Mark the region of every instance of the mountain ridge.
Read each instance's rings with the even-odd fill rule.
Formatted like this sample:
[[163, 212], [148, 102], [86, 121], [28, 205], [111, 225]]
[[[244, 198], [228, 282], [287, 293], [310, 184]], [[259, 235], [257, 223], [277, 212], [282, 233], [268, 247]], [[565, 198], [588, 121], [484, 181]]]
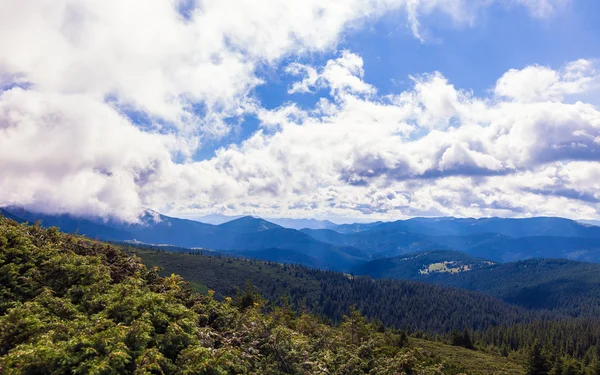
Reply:
[[[518, 219], [486, 218], [415, 218], [390, 222], [344, 224], [325, 229], [290, 229], [264, 219], [250, 216], [240, 217], [218, 225], [203, 223], [193, 220], [170, 217], [151, 211], [146, 212], [136, 224], [96, 218], [79, 218], [68, 214], [58, 215], [39, 214], [13, 207], [2, 211], [20, 221], [35, 222], [41, 220], [44, 226], [57, 226], [66, 232], [83, 234], [91, 238], [113, 241], [143, 242], [149, 244], [160, 244], [191, 248], [203, 248], [289, 262], [300, 259], [304, 265], [348, 272], [357, 265], [371, 260], [424, 251], [441, 250], [459, 251], [474, 257], [483, 258], [496, 262], [507, 262], [533, 258], [562, 258], [594, 262], [600, 262], [600, 228], [563, 218], [542, 217]], [[289, 252], [289, 260], [285, 258], [285, 251]], [[278, 252], [269, 254], [268, 250]]]

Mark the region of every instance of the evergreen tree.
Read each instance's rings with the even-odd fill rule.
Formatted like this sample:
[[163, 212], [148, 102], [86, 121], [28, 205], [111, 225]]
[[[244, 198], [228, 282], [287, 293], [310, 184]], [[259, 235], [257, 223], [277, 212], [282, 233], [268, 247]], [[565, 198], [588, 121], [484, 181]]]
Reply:
[[463, 346], [464, 343], [463, 336], [458, 330], [453, 330], [451, 333], [451, 344], [455, 346]]
[[573, 361], [574, 360], [570, 360], [565, 364], [564, 368], [563, 373], [562, 375], [581, 375], [581, 372], [577, 362]]
[[549, 375], [563, 375], [563, 361], [561, 357], [557, 357], [556, 360], [555, 360], [551, 370], [550, 369]]
[[548, 365], [547, 360], [545, 356], [542, 351], [540, 344], [536, 341], [530, 351], [529, 361], [528, 362], [526, 371], [525, 375], [548, 375], [549, 373]]
[[466, 328], [465, 327], [463, 334], [463, 346], [468, 349], [475, 349], [475, 348], [472, 341], [471, 334], [470, 334], [468, 329]]

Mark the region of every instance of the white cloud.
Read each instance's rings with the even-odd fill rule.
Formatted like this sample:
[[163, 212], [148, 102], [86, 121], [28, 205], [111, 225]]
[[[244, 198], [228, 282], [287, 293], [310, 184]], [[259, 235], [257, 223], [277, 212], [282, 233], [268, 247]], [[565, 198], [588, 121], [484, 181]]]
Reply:
[[596, 69], [596, 62], [582, 59], [568, 63], [562, 71], [555, 71], [549, 67], [537, 66], [530, 66], [520, 70], [512, 69], [505, 73], [497, 82], [494, 91], [496, 95], [513, 99], [522, 102], [561, 101], [567, 96], [581, 94], [600, 87], [600, 73]]
[[[292, 104], [270, 111], [261, 108], [251, 91], [265, 79], [258, 74], [262, 66], [274, 66], [284, 58], [335, 49], [345, 32], [393, 10], [404, 13], [415, 37], [423, 39], [427, 28], [419, 24], [424, 16], [438, 12], [448, 15], [454, 22], [469, 24], [489, 1], [446, 0], [254, 1], [199, 0], [182, 16], [179, 1], [147, 0], [117, 1], [23, 0], [0, 3], [0, 87], [5, 88], [0, 94], [0, 204], [18, 204], [46, 211], [121, 217], [133, 221], [145, 206], [171, 212], [212, 211], [311, 216], [315, 213], [354, 216], [359, 212], [393, 216], [429, 213], [483, 214], [501, 212], [552, 212], [568, 204], [573, 213], [591, 209], [569, 191], [594, 195], [594, 172], [600, 136], [597, 110], [590, 105], [557, 103], [565, 96], [593, 90], [597, 83], [593, 62], [579, 60], [558, 71], [536, 66], [509, 72], [499, 80], [493, 100], [476, 97], [456, 89], [439, 72], [414, 77], [414, 87], [397, 96], [379, 97], [375, 88], [364, 80], [362, 58], [346, 50], [320, 68], [295, 63], [287, 71], [304, 77], [289, 90], [298, 93], [328, 89], [334, 99], [321, 99], [315, 108], [303, 110]], [[208, 137], [221, 137], [229, 132], [228, 118], [238, 119], [249, 113], [257, 115], [264, 127], [240, 145], [222, 148], [212, 160], [192, 162], [191, 157]], [[536, 192], [525, 183], [546, 176], [549, 165], [569, 176], [544, 185], [550, 196]], [[560, 1], [546, 0], [537, 5], [554, 8]], [[535, 76], [532, 85], [519, 84]]]
[[[296, 107], [283, 107], [272, 113], [281, 119], [279, 131], [273, 134], [258, 133], [241, 146], [224, 150], [205, 164], [231, 177], [232, 182], [248, 183], [252, 200], [223, 199], [237, 210], [268, 214], [310, 215], [315, 212], [343, 215], [357, 212], [387, 216], [427, 214], [448, 215], [537, 215], [596, 216], [600, 197], [597, 193], [600, 152], [600, 111], [585, 103], [534, 102], [475, 97], [457, 90], [439, 72], [417, 78], [412, 90], [387, 98], [366, 97], [350, 92], [321, 103], [322, 111], [303, 115], [300, 122], [293, 119]], [[431, 121], [437, 129], [424, 134], [419, 131]], [[340, 77], [353, 73], [352, 65]], [[354, 70], [354, 76], [360, 80], [360, 71]], [[567, 177], [549, 177], [550, 172]]]
[[361, 57], [348, 51], [342, 51], [341, 56], [336, 59], [329, 60], [320, 73], [312, 66], [296, 63], [291, 64], [286, 68], [286, 72], [295, 75], [305, 74], [307, 76], [300, 81], [295, 82], [288, 91], [290, 93], [311, 93], [312, 89], [329, 88], [332, 96], [343, 96], [349, 94], [372, 94], [376, 92], [376, 89], [363, 81], [364, 72], [363, 67], [363, 61]]
[[0, 204], [13, 204], [32, 205], [36, 208], [51, 212], [95, 213], [103, 216], [118, 215], [130, 220], [136, 217], [141, 207], [147, 187], [153, 184], [160, 171], [172, 166], [171, 153], [181, 147], [174, 136], [145, 133], [124, 119], [114, 110], [82, 95], [76, 94], [65, 95], [13, 89], [0, 94], [0, 161], [2, 172], [0, 179]]

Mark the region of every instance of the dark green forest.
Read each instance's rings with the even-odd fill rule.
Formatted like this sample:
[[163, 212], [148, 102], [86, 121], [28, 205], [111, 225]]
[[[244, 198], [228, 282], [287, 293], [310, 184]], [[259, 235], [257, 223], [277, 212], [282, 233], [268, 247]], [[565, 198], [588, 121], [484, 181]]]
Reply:
[[[563, 314], [575, 317], [600, 315], [600, 264], [582, 262], [564, 259], [531, 259], [507, 263], [494, 263], [484, 259], [476, 258], [454, 251], [431, 251], [390, 258], [373, 260], [354, 269], [356, 274], [380, 278], [407, 279], [477, 291], [499, 298], [509, 303], [531, 309], [543, 309], [557, 311]], [[446, 263], [448, 267], [461, 272], [429, 272], [425, 274], [421, 272], [429, 267]]]
[[291, 304], [297, 309], [307, 308], [313, 313], [337, 323], [349, 312], [351, 306], [357, 307], [366, 317], [379, 319], [387, 326], [403, 329], [420, 330], [433, 333], [446, 333], [457, 327], [475, 329], [483, 329], [494, 325], [530, 322], [539, 318], [547, 318], [556, 314], [545, 312], [532, 312], [479, 293], [416, 282], [358, 277], [343, 273], [313, 269], [303, 266], [237, 258], [221, 255], [202, 255], [198, 253], [163, 251], [141, 248], [128, 248], [147, 264], [164, 268], [164, 274], [177, 273], [195, 285], [215, 290], [217, 295], [232, 296], [249, 281], [270, 301], [278, 301], [282, 295], [288, 296]]

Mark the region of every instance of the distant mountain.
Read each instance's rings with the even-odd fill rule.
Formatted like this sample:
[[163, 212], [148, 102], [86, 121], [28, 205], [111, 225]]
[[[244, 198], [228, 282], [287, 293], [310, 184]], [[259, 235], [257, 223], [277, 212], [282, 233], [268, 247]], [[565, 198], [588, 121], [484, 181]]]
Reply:
[[39, 213], [33, 213], [18, 207], [6, 207], [0, 209], [0, 214], [21, 223], [25, 222], [34, 223], [40, 221], [43, 226], [48, 227], [54, 226], [58, 227], [64, 232], [81, 234], [94, 239], [101, 239], [111, 241], [123, 241], [133, 239], [133, 234], [122, 228], [115, 227], [99, 218], [94, 220], [81, 218], [66, 214], [54, 215]]
[[[388, 258], [418, 252], [436, 250], [451, 250], [464, 252], [472, 256], [489, 259], [498, 262], [506, 262], [532, 258], [562, 258], [592, 262], [600, 262], [600, 239], [594, 236], [596, 231], [587, 231], [586, 228], [596, 228], [600, 230], [600, 227], [584, 227], [580, 232], [588, 236], [574, 237], [558, 236], [562, 233], [572, 234], [574, 231], [558, 231], [552, 236], [511, 237], [496, 233], [476, 233], [467, 235], [432, 235], [416, 232], [411, 232], [402, 224], [397, 223], [393, 226], [387, 223], [364, 231], [344, 234], [329, 230], [303, 230], [303, 232], [320, 241], [325, 242], [338, 246], [350, 246], [363, 250], [374, 258]], [[566, 226], [572, 226], [572, 221], [566, 221]], [[441, 231], [430, 230], [439, 234]]]
[[[270, 222], [286, 228], [295, 229], [302, 229], [306, 228], [315, 229], [329, 229], [337, 227], [339, 225], [327, 220], [305, 219], [277, 218], [265, 218]], [[230, 216], [219, 214], [211, 214], [195, 218], [193, 219], [208, 224], [219, 225], [225, 223], [244, 217], [243, 215], [235, 216]]]
[[219, 225], [239, 218], [243, 217], [243, 215], [231, 216], [219, 214], [208, 214], [210, 215], [206, 215], [192, 219], [200, 222], [208, 224]]
[[67, 215], [47, 215], [29, 212], [23, 209], [9, 208], [4, 211], [21, 221], [35, 222], [41, 219], [43, 226], [57, 226], [63, 231], [73, 233], [77, 232], [92, 238], [114, 241], [134, 241], [155, 245], [169, 245], [190, 248], [205, 248], [234, 253], [248, 257], [292, 263], [296, 262], [310, 267], [345, 271], [368, 259], [368, 255], [361, 250], [347, 246], [338, 246], [316, 240], [302, 232], [282, 227], [262, 219], [248, 216], [236, 219], [220, 225], [212, 225], [191, 220], [174, 218], [149, 211], [141, 217], [139, 223], [125, 223], [114, 221], [101, 222], [100, 220], [83, 219]]
[[269, 218], [268, 220], [271, 222], [287, 228], [300, 230], [305, 228], [312, 229], [330, 229], [338, 227], [338, 225], [328, 220], [304, 219], [277, 218], [276, 218]]
[[240, 233], [255, 232], [259, 232], [278, 228], [282, 228], [281, 226], [268, 221], [250, 216], [245, 216], [240, 218], [218, 225], [219, 229], [231, 232]]
[[89, 237], [112, 241], [135, 241], [156, 245], [170, 245], [179, 247], [212, 249], [224, 252], [237, 252], [244, 256], [290, 262], [300, 258], [303, 265], [333, 270], [347, 271], [363, 262], [417, 252], [440, 250], [459, 251], [474, 257], [488, 259], [497, 262], [507, 262], [532, 258], [562, 258], [600, 263], [600, 227], [560, 218], [503, 219], [499, 218], [471, 219], [441, 218], [417, 218], [393, 222], [379, 222], [364, 224], [337, 225], [330, 229], [291, 229], [263, 219], [249, 216], [242, 217], [217, 225], [170, 217], [148, 210], [136, 224], [98, 218], [80, 218], [69, 215], [52, 215], [33, 213], [21, 208], [9, 207], [4, 212], [19, 221], [35, 222], [39, 220], [46, 226], [56, 226], [67, 232], [84, 234]]
[[[566, 237], [546, 236], [511, 238], [499, 235], [478, 235], [467, 237], [467, 241], [462, 242], [462, 238], [457, 237], [441, 239], [452, 248], [463, 251], [471, 255], [501, 262], [507, 262], [535, 258], [560, 258], [600, 263], [600, 240], [596, 238], [580, 237]], [[456, 242], [465, 247], [453, 246]]]
[[555, 217], [509, 218], [464, 218], [442, 217], [440, 218], [415, 218], [380, 224], [370, 229], [378, 231], [403, 231], [438, 236], [466, 236], [478, 234], [495, 233], [510, 237], [552, 236], [557, 237], [583, 237], [600, 238], [600, 227], [583, 224], [574, 220]]
[[418, 280], [425, 279], [430, 275], [439, 273], [446, 274], [452, 274], [471, 271], [478, 268], [487, 267], [496, 263], [485, 259], [472, 257], [464, 253], [453, 251], [429, 251], [424, 252], [408, 254], [392, 258], [378, 259], [364, 263], [356, 267], [352, 270], [355, 275], [365, 275], [377, 278], [388, 278]]
[[[335, 227], [329, 228], [341, 233], [352, 233], [370, 230], [385, 223], [381, 221], [369, 223], [361, 223], [345, 224], [339, 225]], [[322, 228], [325, 229], [327, 228]]]
[[579, 223], [596, 226], [600, 226], [600, 220], [588, 220], [582, 219], [577, 221], [579, 222]]
[[16, 221], [20, 223], [24, 222], [23, 218], [17, 217], [19, 216], [14, 215], [8, 211], [2, 208], [0, 208], [0, 215], [1, 215], [9, 219]]
[[[255, 230], [247, 231], [243, 229], [239, 229], [233, 232], [226, 228], [230, 234], [221, 239], [219, 246], [215, 245], [211, 248], [231, 250], [235, 253], [252, 258], [270, 260], [289, 263], [294, 263], [293, 259], [299, 259], [297, 253], [304, 254], [304, 259], [300, 264], [317, 268], [337, 270], [347, 270], [368, 259], [368, 255], [360, 250], [349, 246], [336, 246], [316, 240], [304, 233], [293, 229], [285, 228], [269, 223], [273, 226], [264, 230], [264, 220], [253, 218]], [[248, 219], [237, 219], [246, 221], [246, 225], [251, 223]]]

